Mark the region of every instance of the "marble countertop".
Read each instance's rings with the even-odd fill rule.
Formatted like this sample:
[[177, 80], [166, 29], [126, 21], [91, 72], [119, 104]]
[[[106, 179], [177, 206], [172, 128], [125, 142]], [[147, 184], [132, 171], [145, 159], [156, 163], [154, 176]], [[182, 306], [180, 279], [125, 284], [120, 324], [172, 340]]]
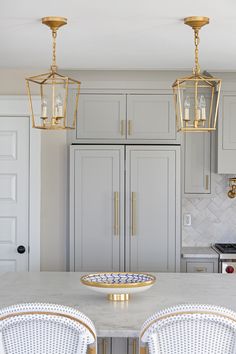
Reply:
[[215, 251], [210, 247], [183, 247], [182, 250], [182, 258], [211, 258], [218, 259], [219, 256], [216, 251]]
[[200, 274], [180, 273], [156, 273], [157, 281], [151, 289], [145, 292], [134, 295], [129, 302], [116, 303], [110, 301], [102, 294], [97, 293], [87, 288], [80, 283], [80, 279], [81, 273], [49, 272], [31, 273], [2, 273], [0, 276], [0, 307], [23, 302], [44, 302], [57, 303], [72, 306], [77, 308], [91, 318], [95, 325], [98, 336], [111, 337], [138, 337], [141, 326], [146, 319], [155, 312], [160, 310], [166, 307], [182, 303], [200, 303], [220, 305], [228, 307], [236, 311], [236, 278], [234, 275], [211, 273]]

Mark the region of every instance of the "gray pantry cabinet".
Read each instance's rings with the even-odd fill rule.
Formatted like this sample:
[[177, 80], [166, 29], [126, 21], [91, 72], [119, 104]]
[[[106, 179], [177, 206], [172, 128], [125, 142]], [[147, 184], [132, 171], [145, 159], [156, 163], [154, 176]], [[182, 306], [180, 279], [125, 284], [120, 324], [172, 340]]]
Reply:
[[75, 145], [71, 147], [70, 168], [70, 271], [137, 271], [170, 272], [179, 271], [180, 267], [180, 163], [179, 159], [180, 147], [176, 146], [146, 146], [94, 145]]

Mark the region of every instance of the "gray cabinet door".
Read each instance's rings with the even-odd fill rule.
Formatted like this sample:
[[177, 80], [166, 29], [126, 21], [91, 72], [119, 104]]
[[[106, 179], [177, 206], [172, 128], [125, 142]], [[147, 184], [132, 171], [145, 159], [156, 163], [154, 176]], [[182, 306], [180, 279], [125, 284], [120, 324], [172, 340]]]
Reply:
[[218, 126], [218, 150], [217, 173], [236, 174], [236, 121], [235, 117], [236, 107], [236, 92], [231, 94], [224, 94], [221, 99], [221, 103], [220, 108]]
[[146, 139], [169, 140], [176, 140], [176, 125], [173, 104], [173, 96], [170, 94], [151, 94], [147, 95], [141, 94], [137, 95], [133, 94], [131, 95], [127, 95], [127, 125], [128, 139]]
[[184, 194], [207, 194], [211, 193], [211, 134], [207, 133], [185, 133], [184, 136]]
[[155, 146], [137, 147], [127, 147], [127, 174], [126, 181], [127, 185], [126, 196], [126, 269], [132, 271], [178, 271], [180, 259], [180, 228], [179, 224], [180, 206], [179, 147], [159, 147]]
[[77, 139], [81, 138], [92, 139], [112, 139], [117, 138], [121, 139], [126, 137], [125, 123], [126, 117], [126, 96], [119, 94], [81, 94], [79, 101], [79, 107], [77, 120], [76, 137]]
[[124, 162], [124, 151], [123, 147], [110, 146], [106, 147], [96, 146], [71, 146], [71, 177], [70, 223], [70, 238], [71, 242], [70, 249], [70, 263], [71, 270], [80, 271], [118, 271], [123, 269], [124, 237], [123, 216], [124, 204], [123, 200]]

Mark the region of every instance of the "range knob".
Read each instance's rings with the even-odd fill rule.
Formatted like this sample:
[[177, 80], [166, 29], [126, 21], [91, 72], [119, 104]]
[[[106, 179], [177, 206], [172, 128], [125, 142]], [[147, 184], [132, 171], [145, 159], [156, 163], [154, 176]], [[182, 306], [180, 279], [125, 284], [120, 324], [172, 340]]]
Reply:
[[227, 266], [225, 270], [227, 274], [228, 273], [234, 273], [235, 270], [233, 266], [229, 265], [230, 266]]

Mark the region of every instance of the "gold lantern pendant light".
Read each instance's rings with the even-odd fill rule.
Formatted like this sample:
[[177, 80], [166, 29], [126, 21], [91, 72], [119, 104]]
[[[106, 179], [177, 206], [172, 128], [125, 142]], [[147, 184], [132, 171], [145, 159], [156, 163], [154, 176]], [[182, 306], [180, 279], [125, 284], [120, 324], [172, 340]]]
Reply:
[[209, 74], [205, 75], [201, 73], [199, 62], [199, 30], [205, 25], [209, 24], [209, 17], [199, 17], [195, 16], [193, 17], [188, 17], [184, 19], [184, 23], [189, 26], [194, 30], [195, 58], [195, 66], [193, 70], [193, 74], [190, 76], [177, 79], [172, 86], [173, 88], [175, 103], [177, 130], [185, 132], [208, 132], [216, 130], [221, 84], [221, 80], [213, 77]]
[[[78, 106], [78, 101], [80, 89], [80, 81], [78, 81], [62, 75], [57, 72], [56, 55], [56, 42], [57, 32], [60, 27], [67, 24], [67, 19], [62, 17], [42, 17], [42, 23], [48, 26], [52, 32], [53, 46], [52, 63], [50, 72], [43, 74], [26, 78], [26, 81], [32, 118], [32, 126], [35, 128], [49, 130], [74, 129], [76, 125], [77, 112]], [[32, 97], [32, 92], [40, 97], [40, 103]], [[68, 101], [70, 104], [70, 114], [71, 122], [68, 118]]]

